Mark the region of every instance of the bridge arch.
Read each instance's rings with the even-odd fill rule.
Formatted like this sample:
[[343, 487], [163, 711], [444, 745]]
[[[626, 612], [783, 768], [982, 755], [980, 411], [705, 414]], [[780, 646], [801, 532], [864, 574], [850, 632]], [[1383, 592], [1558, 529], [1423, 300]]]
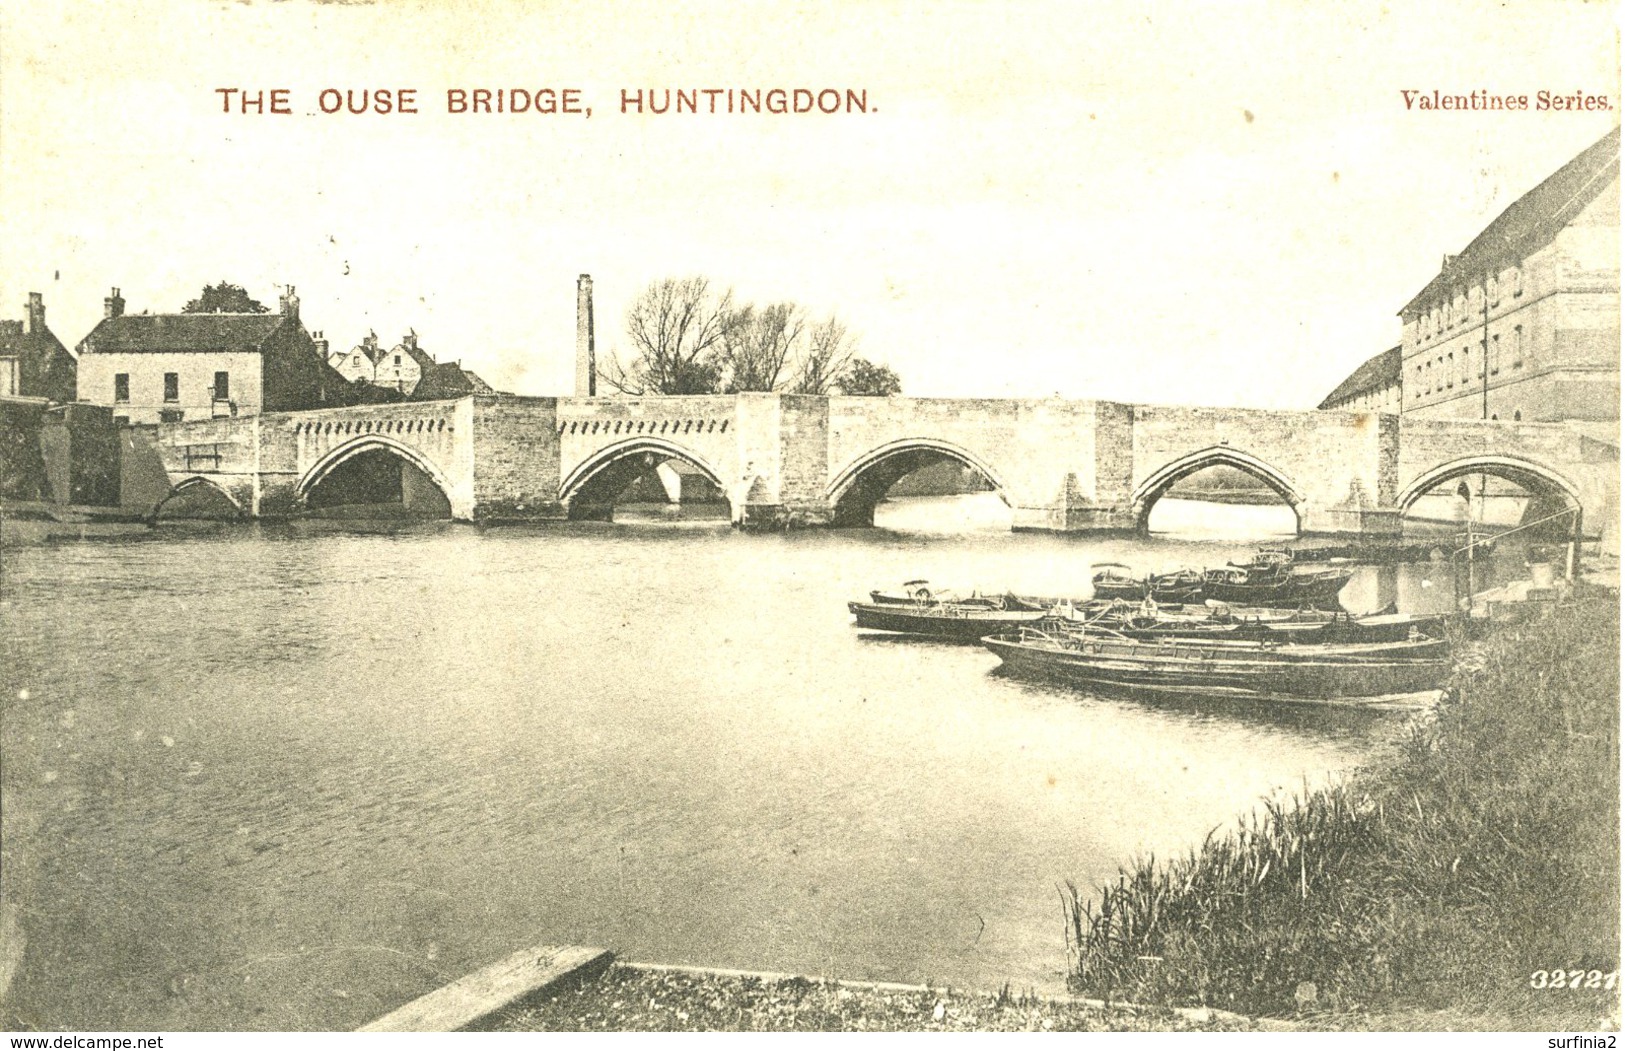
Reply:
[[975, 470], [986, 479], [1003, 502], [1009, 507], [1010, 501], [1004, 480], [985, 460], [965, 448], [940, 439], [920, 437], [911, 437], [890, 442], [870, 450], [852, 461], [834, 476], [826, 491], [826, 498], [833, 513], [832, 526], [873, 525], [875, 507], [897, 481], [922, 467], [946, 459]]
[[373, 432], [363, 434], [331, 449], [314, 462], [299, 480], [294, 491], [295, 500], [301, 507], [306, 505], [312, 493], [338, 469], [357, 457], [370, 452], [387, 452], [423, 472], [449, 503], [453, 498], [453, 487], [440, 467], [418, 450], [388, 435]]
[[[1484, 454], [1465, 457], [1442, 464], [1420, 474], [1405, 487], [1397, 501], [1401, 514], [1405, 514], [1425, 494], [1457, 478], [1480, 474], [1493, 476], [1515, 483], [1548, 508], [1560, 502], [1562, 509], [1573, 513], [1572, 534], [1579, 538], [1582, 529], [1583, 501], [1578, 486], [1558, 472], [1537, 462], [1516, 457]], [[1550, 511], [1535, 514], [1536, 520]]]
[[237, 499], [223, 486], [213, 479], [202, 476], [193, 476], [184, 479], [172, 486], [166, 495], [154, 504], [147, 518], [156, 519], [166, 505], [176, 498], [200, 492], [211, 493], [225, 500], [233, 510], [237, 517], [248, 517], [248, 512]]
[[1144, 479], [1134, 490], [1131, 507], [1134, 526], [1137, 532], [1144, 533], [1148, 531], [1151, 509], [1166, 492], [1182, 479], [1197, 472], [1213, 466], [1228, 466], [1242, 471], [1262, 482], [1279, 496], [1291, 508], [1301, 531], [1305, 495], [1285, 473], [1253, 454], [1225, 445], [1217, 445], [1195, 451], [1163, 465]]
[[561, 484], [559, 500], [567, 509], [569, 518], [579, 520], [611, 520], [616, 499], [640, 475], [668, 459], [678, 459], [695, 468], [723, 493], [729, 493], [729, 487], [716, 467], [690, 448], [664, 438], [645, 434], [602, 447], [574, 468]]

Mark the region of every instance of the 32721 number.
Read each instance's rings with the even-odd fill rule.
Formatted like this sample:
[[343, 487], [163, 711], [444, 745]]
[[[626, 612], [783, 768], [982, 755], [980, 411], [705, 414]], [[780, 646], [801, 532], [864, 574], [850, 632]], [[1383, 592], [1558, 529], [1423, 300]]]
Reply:
[[1616, 988], [1619, 974], [1617, 970], [1608, 972], [1580, 969], [1567, 970], [1561, 969], [1537, 970], [1532, 973], [1530, 980], [1530, 987], [1536, 989], [1599, 989], [1612, 990]]

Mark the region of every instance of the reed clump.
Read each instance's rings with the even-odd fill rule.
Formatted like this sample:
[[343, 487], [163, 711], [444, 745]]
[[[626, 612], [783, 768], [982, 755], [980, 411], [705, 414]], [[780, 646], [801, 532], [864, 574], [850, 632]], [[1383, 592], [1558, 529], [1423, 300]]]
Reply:
[[[1387, 758], [1330, 787], [1272, 801], [1180, 859], [1139, 859], [1112, 884], [1087, 894], [1069, 882], [1063, 891], [1073, 985], [1090, 996], [1171, 1005], [1202, 1005], [1271, 1016], [1359, 1012], [1465, 1011], [1493, 1028], [1588, 1025], [1617, 1016], [1619, 948], [1619, 610], [1617, 597], [1597, 596], [1473, 647], [1459, 664], [1446, 699]], [[1563, 988], [1553, 988], [1548, 974], [1558, 968], [1566, 975]]]

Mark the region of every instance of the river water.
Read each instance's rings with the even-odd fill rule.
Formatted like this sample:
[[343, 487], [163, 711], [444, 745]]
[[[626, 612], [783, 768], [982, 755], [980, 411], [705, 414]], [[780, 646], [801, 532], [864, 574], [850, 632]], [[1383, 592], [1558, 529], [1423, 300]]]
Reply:
[[[1008, 533], [1002, 506], [984, 496], [886, 505], [879, 529], [748, 536], [717, 522], [581, 524], [483, 530], [447, 524], [173, 525], [132, 537], [6, 549], [1, 604], [4, 971], [13, 973], [0, 1027], [88, 1029], [347, 1029], [521, 947], [542, 943], [611, 946], [625, 959], [992, 987], [1058, 989], [1066, 963], [1058, 884], [1104, 882], [1136, 854], [1183, 852], [1269, 795], [1345, 773], [1403, 731], [1407, 715], [1110, 700], [1004, 676], [984, 649], [870, 637], [853, 630], [844, 602], [909, 578], [1046, 593], [1081, 593], [1096, 562], [1211, 565], [1250, 553], [1271, 509], [1201, 505], [1164, 512], [1162, 537], [1106, 540]], [[1396, 591], [1407, 608], [1449, 608], [1448, 572], [1424, 565], [1350, 584], [1351, 608]], [[954, 532], [934, 531], [946, 504]]]

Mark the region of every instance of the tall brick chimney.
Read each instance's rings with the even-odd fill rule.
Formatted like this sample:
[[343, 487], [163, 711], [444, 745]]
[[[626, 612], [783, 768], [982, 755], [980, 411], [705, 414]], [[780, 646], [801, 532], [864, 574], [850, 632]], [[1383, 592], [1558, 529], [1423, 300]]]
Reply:
[[329, 355], [330, 345], [329, 341], [325, 337], [323, 331], [317, 331], [312, 334], [313, 346], [320, 357], [325, 361]]
[[591, 275], [583, 274], [578, 277], [576, 370], [575, 393], [577, 397], [596, 397], [596, 370], [592, 291]]
[[110, 297], [104, 298], [104, 318], [111, 319], [120, 317], [124, 314], [125, 300], [121, 297], [120, 288], [112, 287]]
[[45, 327], [45, 310], [42, 293], [30, 292], [28, 295], [27, 306], [28, 330], [30, 334], [43, 331]]
[[295, 286], [289, 285], [286, 293], [280, 297], [281, 314], [295, 320], [299, 320], [299, 311], [300, 301], [295, 292]]

